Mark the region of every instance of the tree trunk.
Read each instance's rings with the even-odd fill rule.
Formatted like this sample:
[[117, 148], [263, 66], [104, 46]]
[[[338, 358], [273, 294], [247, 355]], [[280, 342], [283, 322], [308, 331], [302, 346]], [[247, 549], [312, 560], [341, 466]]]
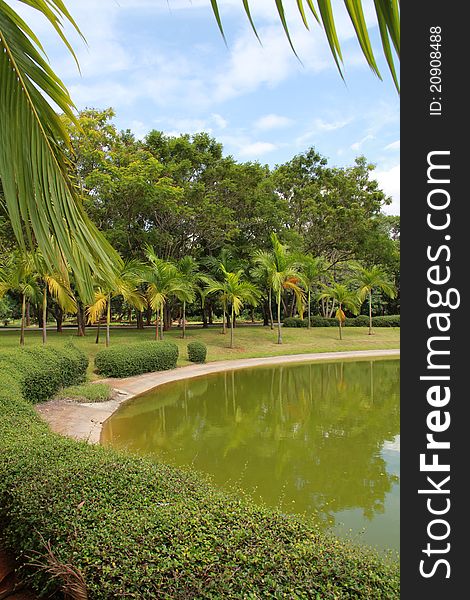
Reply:
[[372, 333], [372, 293], [370, 289], [369, 291], [369, 335], [373, 334]]
[[202, 314], [203, 328], [207, 328], [208, 326], [207, 316], [206, 309], [206, 304], [204, 301], [204, 303], [202, 306]]
[[137, 311], [136, 313], [137, 329], [139, 330], [143, 330], [144, 328], [143, 312], [141, 311]]
[[30, 303], [31, 302], [27, 301], [26, 306], [25, 319], [25, 323], [26, 327], [29, 327], [30, 325]]
[[309, 286], [308, 293], [308, 311], [307, 309], [308, 315], [308, 323], [307, 328], [310, 329], [311, 327], [311, 310], [310, 306], [311, 302], [311, 290]]
[[81, 337], [85, 336], [85, 312], [84, 308], [81, 303], [80, 301], [77, 306], [77, 334], [80, 338]]
[[251, 311], [251, 323], [254, 324], [255, 322], [255, 317], [254, 308], [252, 308]]
[[230, 333], [230, 348], [233, 348], [234, 346], [234, 309], [232, 304], [231, 316]]
[[100, 320], [98, 320], [97, 327], [97, 331], [95, 340], [95, 344], [99, 344], [100, 334]]
[[42, 319], [42, 340], [43, 344], [46, 344], [47, 340], [47, 285], [45, 285], [44, 290], [43, 296]]
[[162, 304], [160, 308], [160, 340], [163, 340], [164, 332], [164, 305]]
[[213, 323], [213, 315], [212, 302], [209, 302], [208, 309], [208, 321], [211, 326]]
[[277, 306], [278, 332], [278, 337], [277, 342], [278, 344], [282, 344], [281, 323], [281, 294], [279, 291], [278, 296], [277, 302]]
[[26, 308], [26, 298], [23, 292], [22, 297], [22, 315], [20, 333], [20, 345], [24, 347], [25, 339], [25, 330]]
[[[342, 340], [342, 319], [340, 318], [338, 319], [339, 329], [339, 339]], [[340, 302], [339, 307], [339, 311], [341, 311], [342, 310], [342, 306]], [[341, 318], [341, 314], [340, 312], [340, 316]]]
[[164, 312], [163, 310], [164, 317], [163, 319], [164, 331], [167, 331], [171, 329], [172, 325], [172, 315], [171, 306], [169, 302], [166, 302], [164, 306]]
[[226, 304], [225, 300], [222, 301], [223, 307], [223, 321], [222, 334], [226, 335]]
[[54, 310], [54, 314], [56, 321], [56, 331], [60, 333], [62, 332], [63, 315], [63, 311], [59, 305], [56, 305]]
[[273, 322], [272, 303], [272, 292], [271, 288], [269, 288], [268, 297], [269, 316], [270, 322], [270, 327], [272, 331], [274, 328]]
[[264, 301], [262, 306], [263, 314], [263, 327], [269, 325], [269, 313], [267, 303], [267, 301]]
[[185, 330], [186, 312], [186, 301], [183, 301], [182, 318], [182, 338], [185, 339]]
[[151, 325], [152, 314], [153, 312], [151, 307], [149, 306], [146, 311], [146, 325], [149, 326]]
[[107, 348], [110, 344], [110, 333], [111, 311], [111, 296], [112, 295], [108, 294], [107, 302], [107, 306], [106, 327], [106, 340], [105, 344]]

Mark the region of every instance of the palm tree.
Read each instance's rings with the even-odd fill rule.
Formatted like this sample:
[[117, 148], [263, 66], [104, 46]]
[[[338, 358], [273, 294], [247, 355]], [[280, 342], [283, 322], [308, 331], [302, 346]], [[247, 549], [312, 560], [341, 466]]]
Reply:
[[256, 305], [259, 295], [259, 291], [254, 284], [244, 279], [244, 271], [241, 269], [235, 272], [228, 272], [222, 266], [222, 272], [225, 279], [221, 282], [213, 280], [209, 282], [206, 290], [208, 294], [217, 293], [221, 295], [229, 306], [231, 311], [230, 328], [230, 348], [234, 347], [234, 317], [239, 314], [245, 303]]
[[92, 323], [98, 323], [97, 344], [99, 339], [99, 328], [100, 320], [106, 310], [106, 339], [105, 344], [107, 348], [110, 343], [111, 301], [113, 297], [122, 296], [128, 304], [140, 310], [144, 308], [144, 297], [137, 288], [142, 279], [144, 271], [144, 265], [136, 260], [130, 260], [125, 262], [117, 275], [112, 286], [107, 285], [105, 281], [98, 281], [95, 292], [94, 302], [87, 307], [88, 320]]
[[[158, 257], [153, 248], [148, 246], [146, 249], [146, 255], [150, 264], [146, 272], [145, 279], [147, 283], [147, 295], [150, 306], [156, 313], [156, 324], [155, 339], [163, 339], [164, 315], [164, 308], [168, 300], [171, 296], [175, 296], [181, 301], [192, 301], [194, 294], [190, 287], [185, 281], [177, 267], [173, 264]], [[160, 334], [158, 331], [158, 320], [160, 320]]]
[[359, 313], [360, 301], [357, 291], [352, 291], [346, 286], [335, 282], [331, 287], [323, 285], [324, 292], [320, 294], [320, 298], [335, 300], [338, 304], [338, 308], [335, 316], [338, 321], [339, 331], [339, 339], [342, 340], [342, 327], [346, 317], [343, 308], [348, 310], [355, 314]]
[[178, 261], [177, 266], [179, 272], [182, 280], [186, 283], [189, 294], [188, 296], [183, 296], [182, 305], [183, 303], [182, 318], [182, 338], [185, 339], [186, 315], [186, 307], [187, 297], [191, 297], [189, 301], [193, 302], [194, 300], [196, 288], [201, 279], [201, 275], [198, 269], [198, 264], [196, 260], [190, 256], [186, 256]]
[[314, 286], [318, 284], [320, 275], [322, 271], [322, 259], [308, 255], [303, 256], [299, 257], [301, 272], [301, 280], [303, 285], [307, 292], [307, 301], [308, 329], [311, 329], [311, 296]]
[[[399, 0], [375, 0], [374, 5], [382, 43], [383, 52], [397, 90], [399, 86], [395, 67], [393, 51], [400, 57], [400, 7]], [[341, 75], [342, 52], [336, 30], [334, 15], [330, 1], [317, 0], [318, 11], [312, 0], [306, 0], [306, 4], [313, 16], [324, 30], [334, 59]], [[343, 0], [353, 26], [363, 54], [372, 71], [380, 78], [381, 77], [372, 48], [362, 7], [362, 2], [358, 0]], [[295, 54], [295, 49], [291, 39], [282, 0], [276, 0], [275, 3], [280, 21], [291, 47]], [[213, 0], [211, 3], [217, 23], [224, 39], [225, 37], [217, 1]], [[257, 38], [260, 39], [253, 21], [248, 0], [241, 0], [247, 16]], [[302, 0], [297, 0], [297, 6], [304, 25], [309, 30], [309, 24]]]
[[21, 312], [20, 341], [20, 345], [24, 347], [25, 339], [25, 328], [26, 306], [26, 301], [38, 301], [41, 296], [41, 292], [38, 284], [34, 261], [32, 254], [24, 254], [18, 251], [11, 256], [4, 267], [0, 269], [0, 298], [4, 296], [9, 290], [20, 293], [22, 307]]
[[277, 307], [277, 322], [278, 336], [277, 343], [282, 345], [281, 322], [281, 307], [282, 295], [285, 290], [289, 290], [293, 292], [297, 300], [298, 306], [301, 306], [304, 297], [304, 293], [299, 284], [301, 283], [299, 271], [300, 264], [294, 255], [289, 253], [287, 245], [282, 245], [274, 232], [271, 236], [271, 240], [273, 248], [270, 253], [270, 258], [267, 256], [258, 256], [255, 260], [267, 270], [272, 289], [275, 295]]
[[53, 241], [57, 254], [57, 264], [61, 265], [60, 270], [51, 271], [43, 256], [37, 252], [34, 256], [34, 260], [37, 278], [43, 281], [42, 292], [42, 341], [45, 345], [47, 341], [47, 322], [48, 292], [56, 301], [64, 312], [75, 313], [77, 310], [77, 303], [70, 286], [68, 267], [64, 261]]
[[[115, 264], [119, 260], [114, 250], [86, 215], [71, 179], [67, 151], [70, 147], [69, 137], [60, 117], [55, 111], [54, 105], [75, 123], [73, 103], [64, 85], [47, 63], [44, 51], [38, 39], [25, 22], [7, 3], [0, 2], [0, 142], [0, 176], [6, 207], [13, 230], [23, 253], [34, 251], [36, 243], [50, 272], [59, 270], [53, 239], [77, 276], [81, 297], [92, 297], [92, 271], [99, 271], [104, 278], [111, 279]], [[67, 22], [81, 35], [76, 24], [61, 0], [27, 0], [29, 4], [48, 20], [71, 52], [75, 56], [63, 32], [63, 23]]]
[[372, 292], [374, 289], [378, 289], [390, 298], [396, 298], [396, 289], [393, 283], [387, 279], [387, 276], [383, 269], [378, 266], [373, 266], [370, 268], [363, 267], [359, 265], [355, 267], [356, 275], [354, 280], [359, 286], [359, 296], [362, 302], [368, 295], [369, 311], [369, 335], [372, 335]]
[[274, 326], [272, 310], [272, 274], [274, 271], [274, 263], [272, 253], [264, 250], [258, 250], [253, 253], [253, 261], [255, 265], [251, 271], [251, 275], [258, 284], [258, 285], [267, 290], [267, 301], [270, 325], [271, 330], [273, 330]]

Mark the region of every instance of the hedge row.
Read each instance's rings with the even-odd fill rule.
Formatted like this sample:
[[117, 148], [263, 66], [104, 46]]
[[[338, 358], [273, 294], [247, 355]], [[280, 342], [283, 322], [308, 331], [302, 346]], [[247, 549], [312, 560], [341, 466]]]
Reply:
[[99, 351], [95, 358], [95, 365], [98, 373], [107, 377], [126, 377], [144, 373], [171, 369], [176, 367], [178, 356], [178, 347], [173, 342], [161, 341], [147, 341], [116, 346]]
[[[377, 316], [372, 318], [372, 327], [400, 327], [400, 315], [388, 315], [386, 316]], [[310, 319], [311, 326], [316, 327], [338, 327], [338, 320], [334, 318], [327, 318], [320, 316], [312, 316]], [[360, 315], [352, 318], [347, 318], [343, 325], [347, 327], [369, 327], [369, 317], [365, 315]], [[298, 317], [290, 317], [283, 320], [284, 327], [291, 327], [306, 328], [308, 325], [308, 318], [302, 319]]]
[[19, 377], [9, 363], [3, 362], [0, 367], [0, 528], [0, 542], [25, 562], [20, 573], [26, 583], [45, 596], [69, 590], [72, 583], [86, 587], [89, 600], [170, 598], [175, 599], [206, 598], [298, 598], [394, 600], [399, 598], [398, 564], [385, 561], [374, 554], [324, 534], [309, 522], [256, 506], [249, 499], [237, 498], [217, 490], [201, 476], [106, 448], [64, 438], [51, 432], [23, 396]]
[[20, 349], [0, 351], [0, 372], [9, 373], [20, 387], [22, 396], [27, 400], [34, 403], [43, 401], [51, 397], [61, 388], [80, 383], [85, 380], [88, 363], [88, 357], [70, 343], [60, 349], [48, 347], [37, 347], [29, 349]]

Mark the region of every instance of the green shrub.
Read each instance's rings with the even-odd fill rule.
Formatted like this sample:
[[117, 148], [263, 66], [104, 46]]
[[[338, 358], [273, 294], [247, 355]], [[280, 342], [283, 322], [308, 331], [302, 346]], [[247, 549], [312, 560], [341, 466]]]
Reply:
[[95, 365], [98, 373], [107, 377], [121, 378], [140, 374], [144, 373], [171, 369], [176, 367], [178, 356], [178, 347], [173, 342], [163, 341], [148, 341], [116, 346], [99, 351], [95, 358]]
[[61, 388], [84, 381], [88, 364], [88, 359], [84, 353], [76, 348], [71, 344], [66, 344], [63, 348], [36, 347], [25, 349], [24, 348], [0, 352], [0, 370], [2, 365], [13, 374], [19, 384], [22, 396], [27, 400], [34, 403], [43, 401], [51, 397]]
[[240, 598], [308, 598], [374, 600], [394, 600], [399, 598], [398, 564], [388, 562], [369, 551], [324, 534], [309, 521], [256, 506], [250, 500], [219, 491], [202, 476], [110, 449], [65, 438], [51, 432], [22, 395], [22, 374], [5, 360], [0, 368], [0, 543], [24, 561], [19, 575], [43, 597], [58, 592], [65, 582], [48, 570], [48, 551], [59, 564], [69, 565], [83, 576], [90, 600], [108, 600], [112, 598]]
[[346, 318], [346, 319], [343, 325], [347, 327], [368, 327], [369, 325], [369, 317], [365, 315], [358, 315], [360, 316], [350, 318]]
[[193, 341], [188, 344], [187, 348], [188, 358], [190, 362], [197, 363], [205, 363], [207, 354], [207, 349], [206, 345], [202, 342], [198, 341]]
[[298, 317], [286, 317], [283, 321], [283, 326], [286, 327], [300, 328], [307, 327], [307, 322], [305, 319], [301, 319]]
[[372, 327], [400, 327], [400, 315], [387, 315], [385, 316], [378, 316], [372, 318]]

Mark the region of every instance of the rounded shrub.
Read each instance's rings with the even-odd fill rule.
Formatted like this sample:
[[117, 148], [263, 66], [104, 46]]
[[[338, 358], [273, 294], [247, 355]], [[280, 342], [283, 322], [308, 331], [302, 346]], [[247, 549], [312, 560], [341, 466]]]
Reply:
[[171, 369], [176, 367], [178, 356], [178, 347], [173, 342], [165, 341], [148, 341], [136, 343], [121, 345], [99, 351], [95, 358], [95, 365], [98, 373], [107, 377], [121, 378], [149, 372], [159, 371]]
[[283, 327], [300, 328], [307, 327], [307, 322], [305, 319], [301, 319], [298, 317], [286, 317], [283, 321]]
[[207, 354], [207, 349], [206, 345], [202, 342], [198, 341], [193, 341], [188, 344], [187, 348], [188, 358], [190, 362], [197, 363], [205, 363]]

